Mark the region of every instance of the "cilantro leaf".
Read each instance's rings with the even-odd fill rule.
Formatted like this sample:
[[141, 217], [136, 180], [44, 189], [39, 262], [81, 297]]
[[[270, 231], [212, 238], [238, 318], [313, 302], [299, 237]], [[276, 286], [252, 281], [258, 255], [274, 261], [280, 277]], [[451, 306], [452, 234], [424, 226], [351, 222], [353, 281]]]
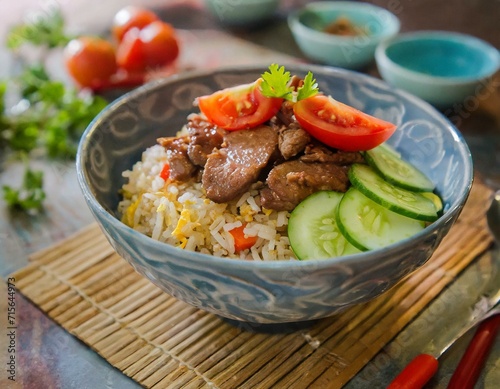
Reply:
[[264, 72], [261, 76], [263, 80], [261, 84], [261, 90], [265, 97], [271, 97], [282, 98], [291, 101], [296, 102], [307, 98], [316, 95], [319, 91], [318, 85], [312, 73], [313, 72], [308, 72], [303, 81], [302, 85], [295, 90], [293, 86], [290, 85], [292, 79], [289, 71], [286, 71], [284, 66], [280, 66], [276, 64], [269, 65], [269, 71]]
[[261, 84], [261, 90], [264, 95], [268, 97], [283, 98], [288, 100], [292, 96], [293, 88], [289, 87], [289, 82], [291, 78], [290, 73], [291, 72], [285, 71], [284, 65], [280, 67], [276, 64], [271, 64], [269, 67], [269, 71], [264, 72], [262, 75], [263, 82]]
[[313, 75], [312, 72], [309, 71], [303, 81], [303, 85], [298, 88], [297, 101], [305, 99], [309, 97], [311, 97], [319, 93], [319, 89], [316, 80]]
[[41, 209], [43, 201], [45, 198], [45, 193], [43, 190], [43, 171], [35, 171], [27, 167], [24, 174], [22, 185], [19, 189], [15, 189], [7, 185], [3, 186], [3, 191], [4, 199], [9, 207], [19, 209], [25, 211], [36, 211]]
[[50, 48], [61, 47], [67, 44], [71, 38], [64, 32], [65, 24], [61, 10], [56, 6], [46, 8], [43, 12], [33, 16], [29, 21], [16, 25], [9, 31], [6, 44], [8, 49], [16, 49], [27, 43], [37, 46], [45, 46]]
[[[15, 157], [29, 158], [36, 149], [37, 155], [45, 155], [51, 158], [75, 158], [78, 142], [85, 129], [94, 117], [107, 105], [107, 101], [101, 97], [80, 92], [74, 88], [65, 86], [62, 82], [51, 80], [42, 64], [27, 69], [16, 79], [0, 82], [0, 147], [13, 153]], [[18, 189], [7, 185], [3, 187], [3, 196], [8, 207], [28, 212], [33, 212], [42, 208], [45, 195], [43, 188], [43, 172], [32, 171], [27, 166], [22, 186]], [[8, 110], [5, 101], [7, 89], [13, 87], [17, 89], [19, 100], [15, 106]]]

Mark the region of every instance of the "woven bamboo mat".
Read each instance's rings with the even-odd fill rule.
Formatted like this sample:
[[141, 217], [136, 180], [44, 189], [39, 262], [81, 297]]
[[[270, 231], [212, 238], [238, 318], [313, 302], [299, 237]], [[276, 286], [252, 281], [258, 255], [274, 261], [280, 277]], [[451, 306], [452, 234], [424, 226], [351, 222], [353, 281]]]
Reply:
[[262, 333], [235, 326], [213, 315], [194, 308], [167, 295], [138, 274], [114, 252], [96, 225], [91, 225], [74, 236], [31, 257], [32, 263], [14, 274], [18, 289], [65, 329], [95, 350], [114, 366], [145, 387], [164, 388], [268, 388], [275, 387], [298, 388], [338, 388], [345, 384], [475, 258], [487, 249], [492, 240], [486, 226], [484, 215], [491, 191], [477, 181], [461, 216], [429, 262], [376, 300], [350, 309], [336, 316], [320, 320], [308, 327], [285, 333]]

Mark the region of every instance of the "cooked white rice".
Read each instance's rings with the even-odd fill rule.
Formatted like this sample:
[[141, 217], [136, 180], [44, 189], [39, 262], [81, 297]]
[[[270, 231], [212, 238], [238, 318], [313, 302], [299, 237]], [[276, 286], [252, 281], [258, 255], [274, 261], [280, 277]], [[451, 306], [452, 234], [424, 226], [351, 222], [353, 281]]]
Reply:
[[[279, 212], [262, 208], [256, 185], [238, 199], [226, 204], [218, 204], [206, 198], [201, 183], [181, 183], [166, 181], [160, 177], [160, 173], [168, 159], [168, 152], [161, 145], [155, 145], [146, 150], [142, 155], [142, 159], [133, 166], [132, 170], [126, 171], [122, 175], [129, 180], [123, 187], [123, 199], [119, 204], [118, 209], [124, 222], [136, 230], [160, 241], [189, 250], [225, 257], [256, 260], [287, 260], [296, 258], [290, 247], [286, 231], [289, 215], [286, 211]], [[229, 231], [246, 223], [244, 231], [245, 235], [258, 237], [256, 243], [249, 249], [235, 253], [233, 237]]]

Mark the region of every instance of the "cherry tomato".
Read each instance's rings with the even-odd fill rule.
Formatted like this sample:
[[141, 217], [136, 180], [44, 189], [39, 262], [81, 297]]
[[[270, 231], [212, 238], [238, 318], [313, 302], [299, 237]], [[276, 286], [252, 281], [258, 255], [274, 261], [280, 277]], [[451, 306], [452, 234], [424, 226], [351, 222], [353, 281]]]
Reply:
[[65, 48], [64, 53], [64, 58], [66, 67], [69, 73], [74, 80], [83, 87], [92, 87], [94, 84], [109, 80], [112, 75], [117, 71], [117, 65], [115, 55], [115, 49], [111, 43], [103, 39], [96, 37], [80, 37], [70, 41]]
[[260, 79], [253, 83], [224, 89], [216, 92], [210, 95], [199, 97], [197, 101], [201, 112], [205, 114], [209, 121], [226, 130], [240, 130], [254, 127], [265, 122], [274, 116], [279, 110], [283, 101], [281, 98], [268, 98], [261, 93], [259, 85], [263, 81]]
[[119, 66], [131, 72], [139, 72], [165, 66], [170, 64], [179, 56], [179, 47], [174, 28], [169, 24], [159, 21], [154, 21], [142, 29], [134, 28], [126, 32], [117, 49], [117, 62]]
[[153, 22], [159, 20], [158, 16], [153, 12], [149, 10], [134, 6], [126, 6], [117, 12], [114, 17], [111, 30], [113, 35], [117, 42], [121, 41], [126, 32], [133, 28], [137, 28], [141, 29]]
[[321, 141], [331, 147], [346, 151], [360, 151], [372, 149], [385, 141], [393, 134], [396, 129], [395, 125], [364, 113], [354, 108], [337, 101], [331, 97], [323, 95], [316, 95], [295, 103], [293, 108], [294, 114], [299, 124], [315, 138]]

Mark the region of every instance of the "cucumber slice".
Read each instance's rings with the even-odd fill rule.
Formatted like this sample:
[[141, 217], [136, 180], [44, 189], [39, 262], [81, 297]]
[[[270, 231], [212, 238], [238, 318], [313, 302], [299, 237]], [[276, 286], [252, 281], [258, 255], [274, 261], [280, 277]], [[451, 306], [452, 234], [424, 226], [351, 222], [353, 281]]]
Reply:
[[375, 202], [394, 212], [398, 213], [404, 216], [419, 220], [431, 222], [437, 220], [438, 216], [434, 202], [420, 193], [407, 190], [393, 185], [383, 179], [374, 169], [369, 166], [360, 164], [353, 164], [349, 171], [349, 178], [353, 186], [354, 186], [366, 196]]
[[336, 217], [337, 223], [342, 233], [348, 241], [360, 250], [370, 250], [385, 247], [412, 236], [426, 227], [424, 222], [406, 217], [391, 211], [376, 203], [367, 197], [354, 187], [351, 187], [344, 195], [339, 205]]
[[443, 209], [443, 203], [441, 198], [436, 194], [432, 192], [422, 192], [421, 194], [425, 197], [429, 198], [434, 204], [438, 213], [442, 211]]
[[389, 145], [383, 144], [364, 153], [366, 162], [376, 170], [387, 181], [395, 185], [409, 190], [423, 192], [432, 192], [435, 186], [429, 178], [414, 166], [401, 158], [395, 150]]
[[331, 191], [319, 191], [309, 196], [298, 205], [291, 213], [288, 224], [288, 234], [291, 246], [298, 259], [304, 260], [329, 258], [352, 254], [361, 252], [350, 244], [340, 232], [335, 220], [336, 211], [339, 203], [343, 196], [343, 193]]

